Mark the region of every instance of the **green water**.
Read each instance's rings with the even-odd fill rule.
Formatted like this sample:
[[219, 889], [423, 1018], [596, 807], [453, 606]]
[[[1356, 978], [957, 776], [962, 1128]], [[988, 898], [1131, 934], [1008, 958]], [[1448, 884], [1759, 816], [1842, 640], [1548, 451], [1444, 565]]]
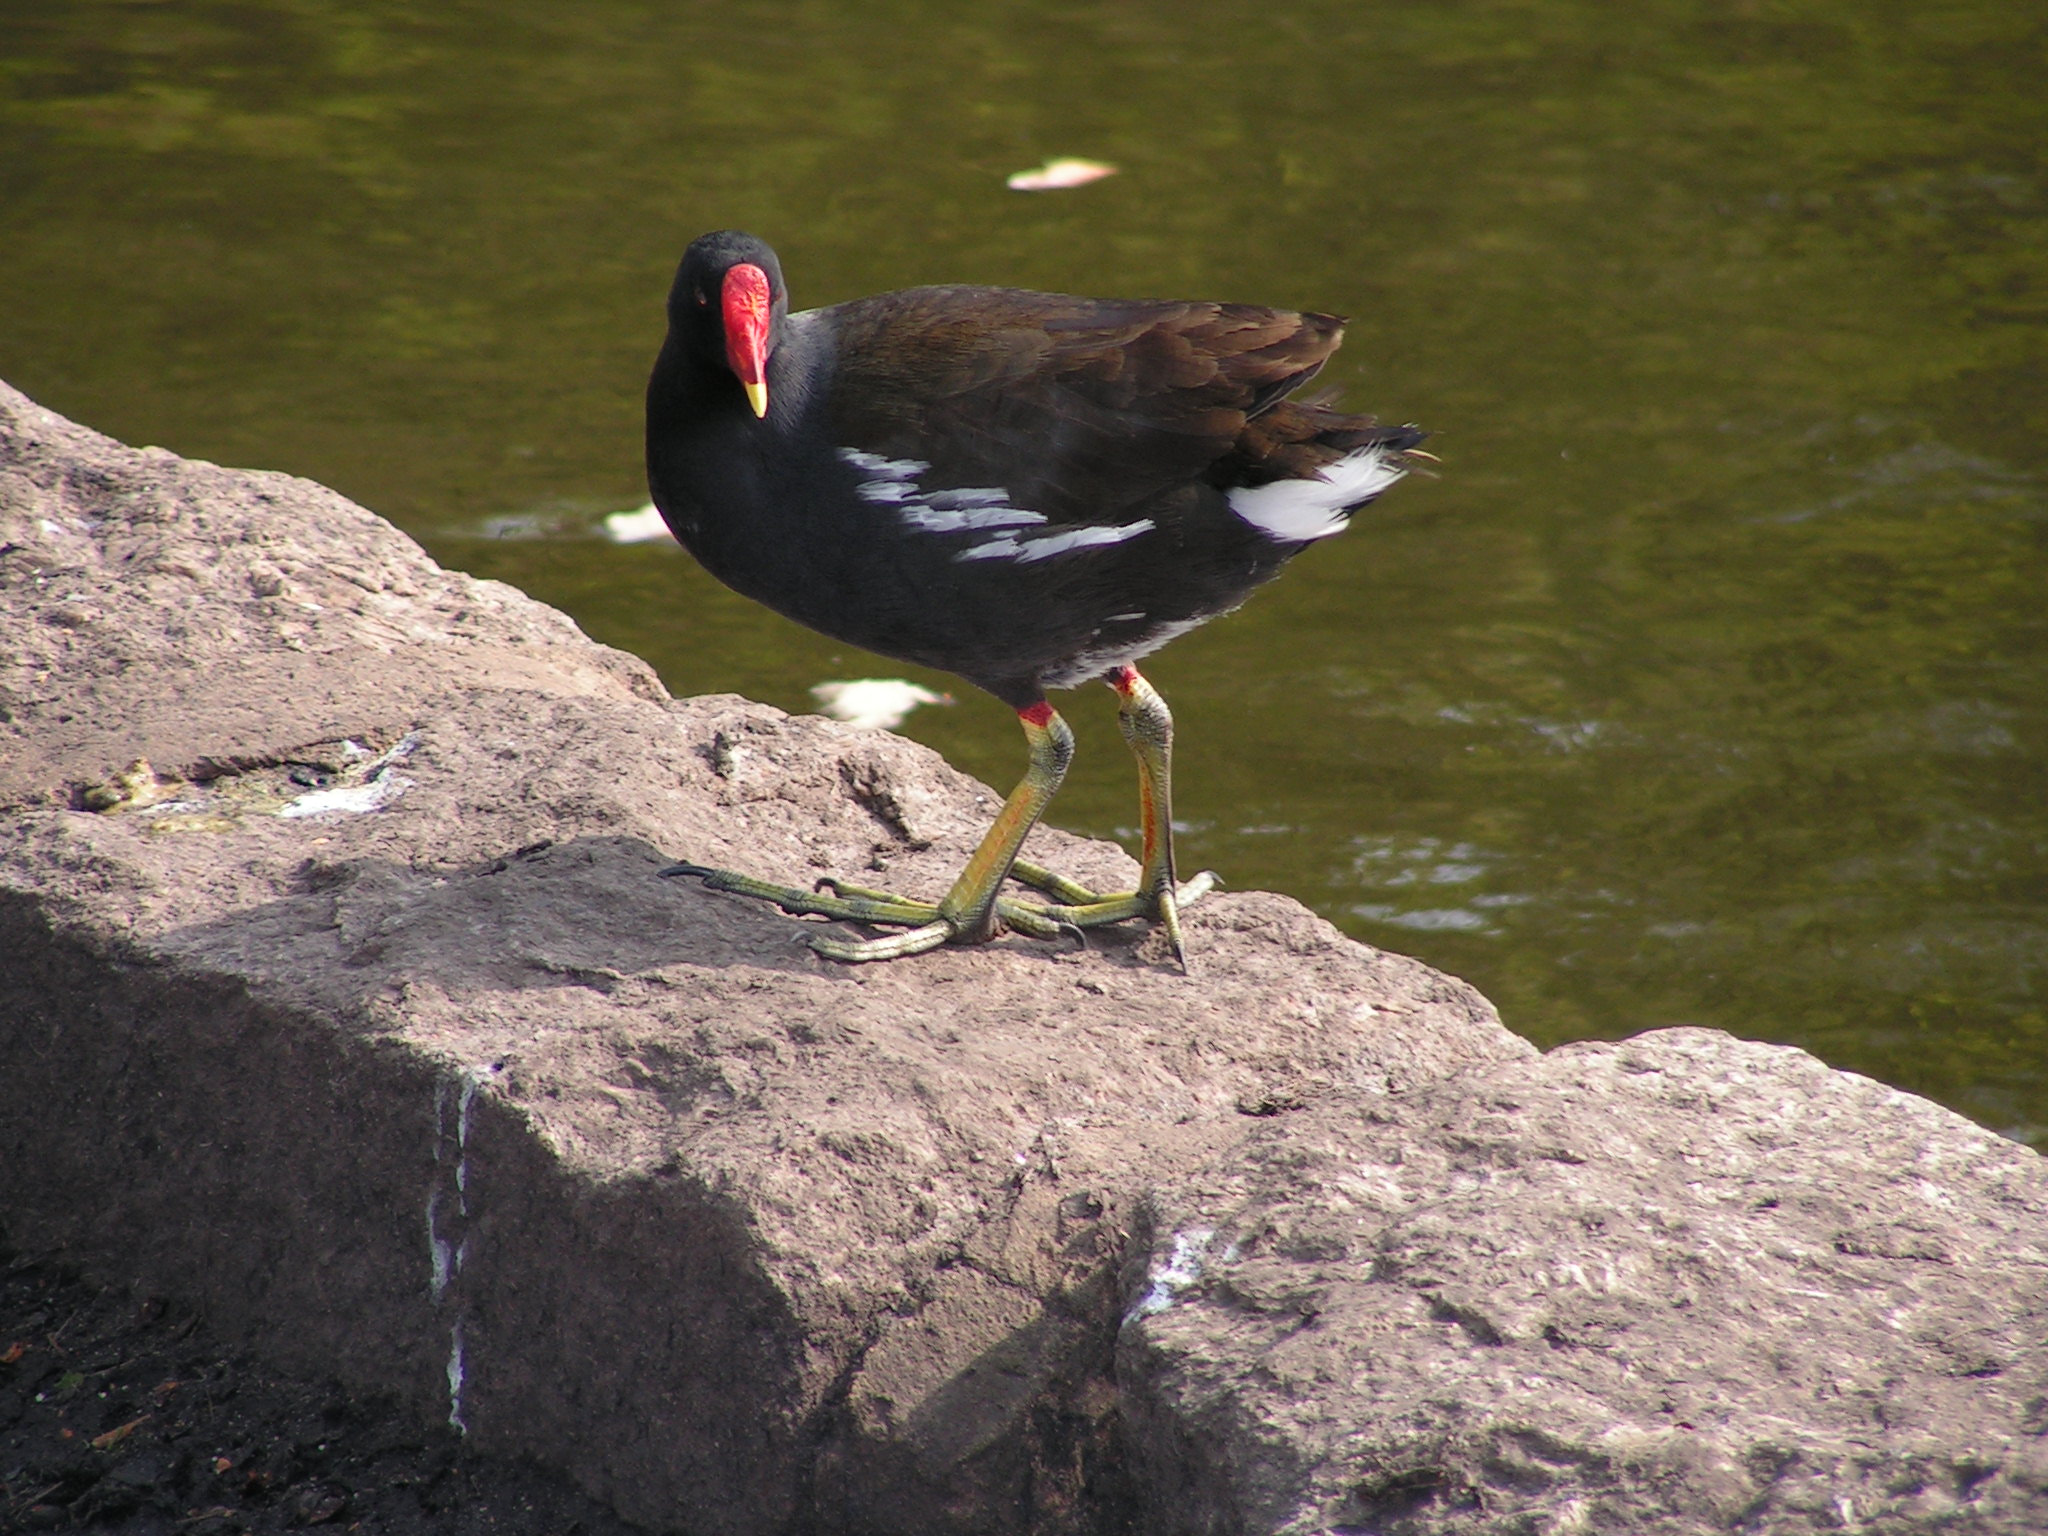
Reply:
[[[1443, 477], [1404, 486], [1234, 617], [1180, 642], [1148, 669], [1177, 708], [1185, 864], [1298, 895], [1357, 935], [1468, 975], [1543, 1043], [1689, 1021], [1800, 1044], [2033, 1140], [2048, 1134], [2048, 16], [2011, 4], [1792, 3], [1100, 4], [485, 5], [56, 3], [0, 4], [0, 373], [55, 408], [130, 440], [318, 477], [398, 520], [448, 563], [514, 582], [654, 661], [677, 692], [733, 688], [797, 709], [815, 680], [903, 670], [833, 647], [721, 591], [672, 548], [609, 546], [588, 535], [596, 514], [640, 503], [638, 398], [674, 259], [697, 231], [739, 224], [776, 241], [801, 304], [934, 279], [1321, 306], [1356, 320], [1331, 378], [1354, 405], [1434, 427]], [[1136, 815], [1129, 763], [1102, 699], [1072, 698], [1084, 755], [1053, 819], [1087, 832], [1127, 834]], [[968, 696], [906, 728], [1002, 786], [1021, 768], [1021, 738], [1000, 706]], [[1123, 174], [1077, 192], [1017, 195], [1002, 178], [1056, 153], [1113, 160]]]

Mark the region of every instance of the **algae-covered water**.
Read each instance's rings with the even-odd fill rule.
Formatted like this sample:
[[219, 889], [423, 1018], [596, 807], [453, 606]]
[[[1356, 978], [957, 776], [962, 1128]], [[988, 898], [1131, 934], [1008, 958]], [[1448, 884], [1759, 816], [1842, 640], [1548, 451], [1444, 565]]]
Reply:
[[[0, 374], [53, 407], [128, 440], [319, 477], [402, 523], [447, 563], [514, 582], [653, 661], [675, 691], [736, 689], [797, 709], [814, 681], [900, 670], [808, 635], [716, 587], [673, 548], [603, 543], [597, 516], [641, 503], [638, 402], [676, 255], [702, 229], [738, 224], [776, 242], [801, 304], [936, 279], [1315, 306], [1355, 317], [1332, 379], [1354, 405], [1433, 427], [1442, 478], [1406, 484], [1238, 614], [1178, 643], [1148, 667], [1178, 713], [1185, 866], [1296, 894], [1356, 935], [1468, 975], [1543, 1043], [1689, 1021], [1803, 1045], [2029, 1139], [2048, 1137], [2048, 98], [2048, 14], [1998, 2], [1461, 0], [1438, 5], [763, 3], [693, 5], [0, 3]], [[1102, 699], [1070, 701], [1084, 753], [1053, 819], [1086, 832], [1128, 835], [1136, 813], [1130, 766]], [[978, 775], [1007, 786], [1023, 754], [1007, 710], [969, 695], [905, 726]], [[1061, 153], [1113, 161], [1120, 175], [1066, 193], [1011, 193], [1004, 176]]]

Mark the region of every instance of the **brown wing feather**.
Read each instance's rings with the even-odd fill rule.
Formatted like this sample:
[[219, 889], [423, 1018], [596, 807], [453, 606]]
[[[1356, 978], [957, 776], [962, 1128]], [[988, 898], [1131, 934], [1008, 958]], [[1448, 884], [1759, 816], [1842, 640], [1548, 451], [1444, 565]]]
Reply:
[[841, 446], [932, 463], [927, 488], [1006, 485], [1014, 503], [1058, 521], [1108, 522], [1165, 491], [1204, 478], [1233, 451], [1247, 424], [1313, 376], [1337, 347], [1343, 324], [1337, 317], [1215, 303], [1098, 300], [1000, 289], [931, 288], [884, 295], [824, 311], [838, 347], [831, 420]]

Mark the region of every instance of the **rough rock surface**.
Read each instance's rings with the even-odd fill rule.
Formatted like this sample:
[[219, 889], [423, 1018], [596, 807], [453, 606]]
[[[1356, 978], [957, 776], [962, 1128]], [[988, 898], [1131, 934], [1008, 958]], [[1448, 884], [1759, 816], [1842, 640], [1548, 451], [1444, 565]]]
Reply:
[[1501, 1064], [1398, 1098], [1341, 1092], [1266, 1124], [1198, 1174], [1157, 1193], [1142, 1216], [1149, 1239], [1118, 1353], [1154, 1530], [1181, 1533], [1825, 1532], [2048, 1532], [2048, 1163], [1935, 1105], [1823, 1065], [1803, 1052], [1678, 1029]]
[[[1107, 938], [1086, 954], [1018, 940], [862, 970], [818, 960], [773, 910], [652, 874], [671, 855], [798, 881], [827, 868], [935, 895], [964, 858], [996, 799], [912, 743], [723, 698], [668, 701], [649, 670], [508, 588], [442, 571], [393, 528], [318, 486], [122, 448], [0, 389], [0, 1209], [16, 1248], [62, 1251], [93, 1274], [199, 1304], [228, 1339], [460, 1425], [477, 1445], [532, 1454], [651, 1528], [697, 1532], [1104, 1530], [1130, 1510], [1112, 1364], [1128, 1210], [1146, 1185], [1216, 1154], [1253, 1118], [1342, 1091], [1378, 1096], [1532, 1054], [1464, 984], [1353, 943], [1290, 901], [1251, 893], [1206, 901], [1188, 916], [1195, 980], [1150, 964], [1134, 938]], [[1035, 856], [1087, 879], [1130, 879], [1121, 850], [1042, 831]]]

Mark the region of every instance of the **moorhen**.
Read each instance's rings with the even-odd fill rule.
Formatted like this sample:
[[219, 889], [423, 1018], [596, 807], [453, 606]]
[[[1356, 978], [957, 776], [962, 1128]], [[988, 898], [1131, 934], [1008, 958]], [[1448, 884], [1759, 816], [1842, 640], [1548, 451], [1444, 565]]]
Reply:
[[[1171, 714], [1134, 663], [1179, 635], [1235, 607], [1307, 545], [1343, 530], [1350, 515], [1406, 473], [1424, 433], [1287, 396], [1316, 374], [1341, 341], [1341, 318], [1227, 303], [1102, 300], [992, 287], [925, 286], [792, 314], [777, 255], [758, 237], [726, 230], [698, 238], [685, 253], [668, 300], [668, 332], [647, 387], [647, 464], [653, 499], [677, 538], [724, 584], [817, 631], [876, 653], [956, 673], [1014, 708], [1029, 740], [1029, 769], [952, 888], [936, 905], [826, 879], [812, 893], [686, 862], [663, 870], [803, 913], [906, 930], [866, 941], [816, 934], [811, 947], [836, 961], [876, 961], [989, 938], [1008, 928], [1043, 937], [1143, 916], [1158, 923], [1185, 970], [1178, 908], [1208, 889], [1212, 876], [1176, 884], [1170, 820]], [[1103, 896], [1017, 857], [1071, 762], [1073, 736], [1045, 694], [1099, 677], [1119, 694], [1119, 723], [1139, 763], [1143, 869], [1135, 891]], [[1051, 898], [1040, 903], [1001, 894], [1009, 877]]]

